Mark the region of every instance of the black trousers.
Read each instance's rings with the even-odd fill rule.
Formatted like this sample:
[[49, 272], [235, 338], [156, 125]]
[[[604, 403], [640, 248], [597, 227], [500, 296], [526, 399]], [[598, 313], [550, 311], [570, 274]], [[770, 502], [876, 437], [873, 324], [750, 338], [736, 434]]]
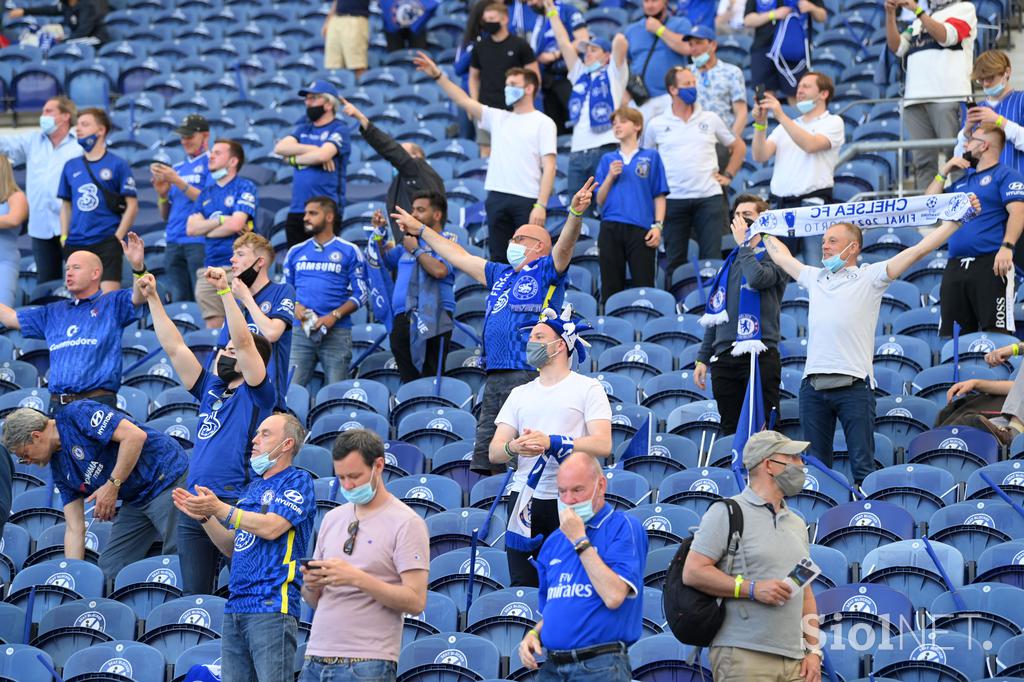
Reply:
[[628, 264], [631, 277], [631, 287], [654, 287], [657, 262], [657, 250], [646, 245], [645, 238], [649, 228], [613, 221], [601, 221], [598, 243], [600, 253], [601, 299], [605, 303], [610, 296], [627, 288], [626, 269]]
[[[536, 570], [529, 560], [532, 556], [535, 559], [540, 550], [539, 545], [535, 552], [529, 553], [508, 549], [506, 551], [511, 583], [511, 587], [527, 586], [532, 587], [539, 587], [539, 579]], [[557, 505], [557, 500], [539, 500], [534, 498], [531, 503], [530, 514], [532, 538], [543, 534], [546, 540], [551, 534], [559, 528], [559, 519]], [[507, 502], [507, 514], [510, 516], [518, 499], [518, 493], [512, 493]]]
[[556, 124], [558, 135], [571, 134], [571, 129], [565, 127], [569, 117], [568, 106], [572, 91], [572, 86], [566, 74], [553, 78], [545, 78], [545, 85], [542, 90], [545, 115], [549, 116]]
[[396, 32], [392, 33], [385, 32], [386, 48], [389, 53], [408, 48], [425, 50], [428, 48], [426, 31], [415, 33], [406, 27]]
[[[746, 396], [750, 371], [749, 355], [733, 356], [728, 350], [712, 361], [709, 368], [712, 380], [712, 390], [721, 418], [721, 435], [727, 435], [736, 432], [742, 406]], [[772, 407], [778, 410], [779, 404], [781, 373], [781, 361], [777, 348], [770, 347], [758, 355], [765, 419], [769, 420]]]
[[494, 262], [507, 263], [506, 249], [509, 242], [517, 229], [529, 221], [529, 217], [536, 199], [500, 192], [492, 191], [487, 194], [485, 202], [488, 224], [488, 242], [490, 253], [489, 259]]
[[[412, 358], [410, 339], [410, 327], [408, 318], [404, 313], [394, 316], [393, 328], [389, 338], [391, 350], [396, 362], [402, 383], [407, 383], [422, 377], [432, 377], [437, 375], [439, 367], [443, 367], [444, 360], [449, 352], [451, 332], [439, 335], [429, 339], [426, 344], [425, 354], [422, 373], [417, 370]], [[443, 343], [443, 356], [441, 355]]]
[[709, 197], [686, 199], [668, 199], [666, 203], [666, 211], [663, 234], [668, 259], [667, 273], [670, 277], [677, 267], [687, 262], [688, 243], [692, 235], [697, 240], [699, 247], [699, 259], [720, 259], [723, 227], [726, 223], [727, 215], [721, 194]]
[[306, 232], [304, 226], [304, 213], [288, 213], [285, 222], [285, 227], [287, 246], [289, 249], [293, 246], [306, 240], [310, 237]]

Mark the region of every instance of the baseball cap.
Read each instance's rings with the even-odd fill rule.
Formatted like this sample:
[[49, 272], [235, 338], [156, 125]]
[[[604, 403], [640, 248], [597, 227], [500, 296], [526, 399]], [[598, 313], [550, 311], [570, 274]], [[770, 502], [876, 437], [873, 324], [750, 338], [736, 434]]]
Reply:
[[315, 80], [304, 88], [299, 90], [298, 95], [304, 97], [309, 94], [325, 94], [338, 97], [338, 93], [336, 87], [326, 80]]
[[610, 53], [612, 48], [610, 41], [604, 38], [596, 37], [592, 37], [587, 40], [582, 42], [583, 46], [592, 45], [598, 47], [604, 51]]
[[795, 441], [778, 432], [772, 431], [761, 431], [750, 436], [743, 449], [743, 464], [746, 469], [750, 470], [774, 454], [798, 455], [802, 453], [809, 447], [810, 443], [805, 441]]
[[688, 31], [684, 32], [684, 40], [692, 37], [704, 39], [712, 41], [716, 41], [717, 37], [714, 29], [708, 26], [699, 24], [691, 27]]
[[209, 123], [204, 116], [197, 114], [192, 114], [184, 117], [179, 125], [174, 132], [180, 136], [185, 137], [202, 132], [209, 132], [210, 128]]

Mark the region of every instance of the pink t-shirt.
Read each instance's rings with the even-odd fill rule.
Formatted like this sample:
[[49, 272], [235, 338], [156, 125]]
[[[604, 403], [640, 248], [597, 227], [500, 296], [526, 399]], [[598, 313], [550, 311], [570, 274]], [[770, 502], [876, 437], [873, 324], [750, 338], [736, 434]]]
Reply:
[[[420, 569], [429, 571], [429, 535], [424, 520], [400, 500], [392, 497], [386, 505], [366, 516], [360, 513], [359, 526], [352, 555], [344, 555], [343, 547], [348, 538], [348, 526], [354, 519], [355, 505], [348, 503], [327, 512], [320, 529], [314, 554], [315, 559], [342, 559], [376, 578], [393, 585], [400, 585], [402, 572]], [[307, 655], [326, 657], [342, 657], [397, 661], [400, 652], [404, 614], [386, 607], [353, 586], [326, 586], [319, 600], [306, 650]]]

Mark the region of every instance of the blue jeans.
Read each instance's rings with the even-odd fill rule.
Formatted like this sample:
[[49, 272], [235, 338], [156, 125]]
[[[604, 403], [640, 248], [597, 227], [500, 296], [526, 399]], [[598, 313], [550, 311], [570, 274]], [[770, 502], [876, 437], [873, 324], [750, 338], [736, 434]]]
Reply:
[[153, 542], [158, 539], [162, 541], [162, 555], [172, 555], [177, 553], [176, 537], [177, 517], [171, 494], [173, 489], [184, 485], [186, 479], [184, 475], [169, 485], [151, 501], [142, 505], [122, 504], [112, 524], [110, 537], [99, 558], [99, 566], [108, 579], [113, 580], [121, 568], [135, 561], [145, 558]]
[[[595, 175], [600, 160], [604, 154], [616, 150], [618, 145], [608, 144], [602, 146], [570, 153], [567, 172], [567, 186], [569, 197], [573, 196], [591, 176]], [[585, 212], [586, 216], [593, 217], [596, 201], [594, 201]]]
[[224, 614], [223, 636], [221, 641], [222, 673], [222, 682], [290, 682], [294, 680], [297, 622], [295, 617], [280, 613], [237, 614]]
[[167, 243], [164, 252], [164, 279], [167, 283], [174, 302], [194, 300], [194, 289], [195, 273], [204, 265], [204, 246], [201, 242], [197, 244], [185, 243]]
[[378, 660], [369, 660], [352, 663], [343, 663], [331, 664], [316, 660], [307, 657], [299, 678], [299, 682], [393, 682], [396, 678], [397, 665], [394, 661]]
[[799, 399], [799, 410], [805, 439], [810, 442], [809, 452], [831, 467], [833, 463], [833, 441], [837, 418], [842, 425], [847, 443], [853, 482], [859, 485], [870, 472], [874, 471], [874, 423], [876, 411], [875, 395], [865, 380], [856, 380], [852, 386], [821, 391], [814, 389], [808, 378], [804, 378], [801, 385]]
[[[179, 560], [183, 583], [182, 587], [184, 595], [201, 594], [212, 594], [216, 588], [219, 560], [222, 555], [198, 522], [179, 512], [177, 516], [177, 541]], [[225, 504], [233, 505], [237, 500], [224, 499]]]
[[289, 364], [295, 368], [292, 384], [306, 387], [311, 381], [318, 359], [325, 374], [324, 385], [348, 379], [352, 356], [352, 340], [350, 328], [335, 325], [315, 343], [307, 337], [301, 327], [294, 327]]
[[556, 665], [549, 661], [540, 666], [537, 682], [629, 682], [632, 678], [632, 674], [627, 653], [608, 653], [593, 657], [577, 663], [573, 662]]

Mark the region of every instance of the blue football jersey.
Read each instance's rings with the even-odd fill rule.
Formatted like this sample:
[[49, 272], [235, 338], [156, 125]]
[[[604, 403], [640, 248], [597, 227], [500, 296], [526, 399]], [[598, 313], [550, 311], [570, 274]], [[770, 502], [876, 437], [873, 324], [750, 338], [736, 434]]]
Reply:
[[[171, 185], [168, 195], [169, 208], [166, 229], [166, 242], [181, 244], [199, 244], [204, 242], [204, 237], [191, 237], [187, 235], [186, 227], [189, 216], [199, 211], [198, 196], [196, 201], [189, 200], [183, 191], [176, 186]], [[206, 188], [210, 181], [208, 164], [209, 160], [209, 152], [203, 152], [197, 156], [174, 164], [173, 168], [184, 181], [190, 185], [201, 190]]]
[[298, 168], [293, 175], [293, 185], [292, 202], [288, 211], [295, 213], [303, 213], [308, 200], [316, 196], [326, 196], [337, 202], [339, 210], [344, 208], [345, 192], [345, 176], [351, 148], [350, 137], [347, 125], [338, 118], [323, 126], [316, 126], [311, 123], [300, 124], [291, 135], [301, 144], [320, 147], [328, 142], [337, 148], [337, 154], [334, 158], [334, 171], [327, 171], [321, 166], [310, 166]]
[[[358, 308], [366, 302], [368, 295], [368, 285], [364, 258], [359, 248], [350, 242], [335, 236], [322, 246], [311, 238], [292, 247], [288, 252], [283, 266], [286, 281], [294, 287], [297, 301], [320, 316], [326, 315], [348, 301], [353, 301]], [[352, 327], [350, 316], [346, 316], [337, 322], [336, 326]]]
[[549, 307], [560, 311], [564, 297], [565, 273], [558, 273], [551, 256], [545, 256], [525, 266], [518, 272], [509, 264], [487, 262], [485, 269], [487, 285], [490, 289], [486, 303], [483, 336], [483, 354], [486, 370], [532, 369], [526, 361], [526, 344], [530, 333], [522, 328], [536, 324], [543, 309]]
[[122, 217], [113, 212], [102, 189], [110, 193], [133, 197], [137, 196], [135, 182], [129, 166], [125, 160], [108, 150], [98, 161], [87, 161], [84, 156], [71, 159], [65, 164], [58, 188], [57, 197], [71, 203], [71, 220], [66, 244], [71, 246], [95, 244], [115, 235]]
[[[199, 211], [205, 218], [222, 217], [228, 218], [235, 212], [244, 212], [250, 217], [249, 226], [251, 228], [257, 212], [258, 200], [257, 190], [254, 183], [248, 179], [237, 176], [223, 187], [215, 182], [210, 183], [201, 193], [197, 200]], [[208, 267], [230, 267], [230, 260], [233, 254], [233, 244], [238, 235], [218, 238], [205, 237], [205, 259], [204, 264]]]

